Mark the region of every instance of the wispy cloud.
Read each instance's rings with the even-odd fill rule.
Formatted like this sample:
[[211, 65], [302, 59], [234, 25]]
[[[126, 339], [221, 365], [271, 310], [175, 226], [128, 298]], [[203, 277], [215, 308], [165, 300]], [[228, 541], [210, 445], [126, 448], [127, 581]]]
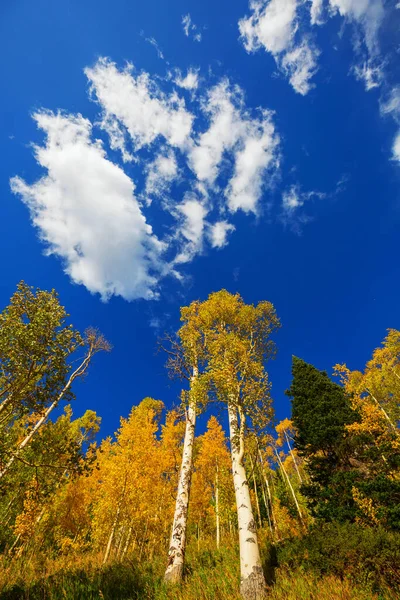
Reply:
[[390, 115], [394, 119], [398, 126], [398, 130], [394, 138], [392, 146], [392, 151], [393, 159], [400, 163], [400, 86], [397, 86], [391, 90], [388, 96], [381, 104], [381, 111], [383, 115]]
[[199, 42], [202, 40], [202, 34], [199, 30], [197, 26], [193, 22], [190, 14], [182, 15], [182, 25], [184, 33], [187, 37], [191, 37], [194, 41]]
[[298, 16], [299, 4], [297, 0], [251, 0], [250, 5], [251, 13], [249, 17], [244, 18], [239, 21], [239, 28], [242, 42], [247, 52], [254, 52], [262, 48], [273, 56], [280, 71], [288, 77], [290, 83], [296, 92], [302, 95], [306, 95], [314, 85], [311, 80], [317, 70], [317, 61], [319, 52], [309, 37], [305, 35], [299, 36], [299, 20]]
[[136, 74], [132, 65], [128, 65], [123, 71], [119, 70], [115, 64], [106, 58], [102, 58], [91, 68], [86, 68], [85, 73], [90, 83], [90, 90], [92, 97], [102, 107], [102, 115], [101, 126], [110, 135], [110, 144], [113, 149], [119, 149], [126, 154], [126, 131], [129, 135], [129, 139], [135, 151], [151, 144], [159, 137], [163, 138], [169, 145], [180, 148], [187, 144], [192, 129], [193, 115], [186, 109], [184, 100], [173, 93], [168, 95], [163, 92], [154, 80], [145, 72]]
[[163, 60], [165, 59], [164, 55], [158, 43], [153, 36], [150, 38], [145, 38], [145, 42], [146, 41], [152, 45], [155, 49], [159, 58]]

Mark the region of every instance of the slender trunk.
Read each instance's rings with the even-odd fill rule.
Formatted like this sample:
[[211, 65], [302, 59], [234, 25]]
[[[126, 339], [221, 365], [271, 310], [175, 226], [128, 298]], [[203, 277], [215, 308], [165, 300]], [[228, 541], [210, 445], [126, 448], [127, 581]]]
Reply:
[[0, 472], [0, 479], [4, 476], [23, 450], [29, 443], [33, 437], [46, 420], [50, 414], [58, 405], [70, 387], [75, 378], [82, 375], [86, 370], [92, 356], [92, 351], [90, 350], [82, 362], [78, 367], [71, 375], [66, 384], [58, 396], [54, 401], [47, 409], [42, 416], [37, 422], [33, 428], [23, 440], [18, 445], [16, 450], [7, 463]]
[[262, 523], [260, 507], [258, 495], [257, 485], [255, 475], [255, 469], [253, 461], [250, 455], [250, 460], [252, 471], [252, 475], [254, 488], [256, 503], [257, 512], [259, 523], [260, 528], [262, 524]]
[[292, 495], [299, 515], [301, 523], [304, 525], [303, 518], [299, 504], [294, 490], [289, 477], [280, 458], [279, 453], [275, 449], [275, 453], [278, 459], [279, 464], [281, 469], [284, 474], [286, 480]]
[[103, 565], [106, 563], [109, 557], [115, 532], [116, 527], [117, 525], [120, 512], [120, 505], [119, 503], [116, 513], [114, 521], [111, 530], [108, 540], [103, 560]]
[[236, 406], [228, 402], [228, 409], [232, 465], [238, 520], [240, 559], [241, 583], [240, 588], [242, 597], [246, 600], [260, 600], [266, 598], [266, 584], [260, 556], [255, 522], [252, 509], [248, 483], [243, 463], [244, 449], [244, 420], [241, 414], [240, 430], [238, 423], [238, 412]]
[[269, 484], [268, 477], [265, 471], [262, 457], [261, 452], [259, 449], [259, 455], [261, 466], [262, 472], [264, 479], [265, 485], [267, 489], [268, 498], [271, 511], [271, 521], [273, 529], [275, 530], [279, 538], [279, 536], [278, 527], [273, 508], [272, 496]]
[[124, 558], [128, 549], [132, 533], [133, 528], [131, 526], [128, 531], [128, 534], [126, 540], [121, 556], [121, 560], [122, 562]]
[[289, 438], [285, 430], [285, 435], [287, 443], [289, 450], [291, 456], [297, 473], [300, 483], [301, 485], [303, 482], [297, 463], [292, 448], [290, 444]]
[[21, 534], [18, 534], [10, 548], [9, 547], [8, 554], [12, 554], [11, 553], [17, 544], [21, 536]]
[[109, 557], [115, 533], [116, 528], [118, 523], [122, 503], [125, 495], [127, 480], [127, 473], [125, 473], [125, 477], [124, 482], [122, 493], [119, 499], [116, 513], [111, 530], [108, 541], [105, 553], [103, 560], [103, 564], [105, 564]]
[[116, 558], [119, 559], [119, 556], [122, 548], [122, 544], [124, 539], [124, 535], [126, 527], [125, 526], [121, 526], [119, 541], [117, 549]]
[[140, 549], [139, 556], [139, 561], [141, 560], [144, 549], [144, 546], [146, 542], [147, 530], [148, 532], [149, 516], [146, 521], [146, 523], [145, 530], [143, 535], [142, 542]]
[[271, 520], [270, 512], [268, 503], [268, 499], [266, 498], [264, 485], [261, 486], [262, 489], [262, 493], [263, 499], [267, 514], [268, 523], [271, 535], [272, 541], [274, 541], [274, 535]]
[[220, 522], [219, 499], [219, 481], [218, 462], [216, 465], [215, 492], [215, 501], [216, 523], [216, 544], [218, 550], [220, 546]]
[[[182, 580], [185, 554], [188, 510], [192, 471], [194, 438], [195, 434], [196, 412], [196, 405], [191, 393], [189, 393], [189, 403], [186, 414], [186, 425], [183, 452], [176, 501], [175, 510], [169, 549], [167, 566], [164, 577], [165, 582], [170, 583], [177, 583]], [[191, 384], [191, 390], [198, 375], [198, 369], [194, 366]]]
[[367, 391], [370, 396], [381, 410], [386, 420], [387, 420], [391, 427], [398, 436], [400, 434], [399, 433], [398, 429], [391, 420], [389, 416], [385, 410], [375, 396], [368, 390]]

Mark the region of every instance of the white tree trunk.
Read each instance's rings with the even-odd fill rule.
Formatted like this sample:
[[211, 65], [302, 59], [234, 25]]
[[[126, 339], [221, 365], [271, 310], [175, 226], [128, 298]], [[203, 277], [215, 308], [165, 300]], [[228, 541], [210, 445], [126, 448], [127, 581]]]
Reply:
[[279, 454], [275, 448], [275, 453], [277, 457], [279, 465], [284, 475], [293, 498], [300, 518], [301, 523], [304, 525], [303, 517], [295, 492], [289, 477], [286, 471], [279, 455]]
[[279, 535], [278, 524], [275, 515], [273, 505], [273, 501], [267, 473], [265, 469], [260, 448], [259, 450], [259, 457], [261, 466], [262, 474], [264, 478], [265, 485], [267, 490], [270, 509], [270, 513], [272, 526], [275, 532], [277, 537], [277, 541], [279, 541]]
[[29, 443], [40, 427], [44, 424], [51, 413], [58, 405], [70, 387], [74, 380], [85, 372], [90, 362], [92, 355], [92, 351], [90, 350], [82, 362], [78, 367], [71, 375], [66, 384], [58, 396], [50, 406], [46, 410], [42, 416], [37, 422], [30, 432], [26, 436], [18, 445], [15, 451], [9, 460], [0, 472], [0, 479], [4, 476], [15, 461], [19, 456], [21, 452]]
[[218, 462], [216, 465], [215, 492], [215, 501], [216, 523], [216, 544], [218, 550], [220, 546], [220, 521], [219, 498], [219, 481]]
[[228, 402], [228, 408], [232, 465], [238, 520], [240, 559], [241, 583], [240, 589], [243, 600], [260, 600], [266, 598], [266, 584], [261, 562], [255, 523], [251, 503], [249, 488], [243, 463], [244, 448], [243, 431], [244, 422], [239, 430], [237, 408]]
[[119, 503], [116, 513], [115, 517], [110, 533], [107, 544], [105, 553], [103, 559], [103, 565], [106, 563], [109, 557], [113, 540], [120, 512], [120, 505]]
[[[172, 583], [177, 583], [182, 580], [186, 545], [186, 537], [188, 510], [192, 472], [193, 454], [193, 449], [195, 433], [196, 415], [196, 403], [189, 394], [189, 403], [186, 414], [186, 424], [183, 453], [178, 486], [174, 517], [168, 555], [168, 562], [164, 578], [165, 582]], [[198, 374], [197, 368], [193, 368], [193, 373], [191, 386], [192, 388]]]
[[287, 443], [289, 450], [291, 456], [297, 473], [300, 483], [301, 485], [303, 482], [301, 475], [298, 467], [297, 462], [294, 455], [290, 442], [289, 438], [285, 430], [285, 435]]
[[121, 561], [123, 560], [127, 552], [131, 538], [132, 532], [132, 525], [129, 529], [128, 534], [121, 557]]

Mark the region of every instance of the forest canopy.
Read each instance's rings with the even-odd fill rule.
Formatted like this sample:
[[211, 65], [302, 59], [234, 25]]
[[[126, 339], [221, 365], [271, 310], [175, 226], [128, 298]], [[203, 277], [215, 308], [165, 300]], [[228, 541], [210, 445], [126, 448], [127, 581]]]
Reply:
[[[398, 598], [400, 591], [400, 404], [400, 332], [391, 328], [362, 371], [352, 371], [344, 363], [333, 366], [334, 378], [300, 358], [293, 357], [291, 385], [286, 393], [291, 398], [292, 414], [277, 423], [267, 363], [276, 356], [274, 335], [281, 323], [272, 303], [246, 304], [240, 295], [221, 290], [181, 308], [181, 329], [160, 341], [169, 374], [182, 382], [182, 394], [171, 408], [171, 401], [146, 397], [120, 420], [119, 429], [110, 437], [101, 440], [101, 416], [85, 406], [84, 386], [75, 402], [83, 416], [73, 417], [74, 382], [88, 373], [97, 353], [111, 351], [111, 344], [93, 327], [80, 334], [73, 326], [55, 291], [35, 290], [21, 281], [0, 319], [0, 598], [239, 598], [257, 600], [264, 598]], [[199, 415], [206, 415], [207, 429], [199, 434], [195, 424]]]

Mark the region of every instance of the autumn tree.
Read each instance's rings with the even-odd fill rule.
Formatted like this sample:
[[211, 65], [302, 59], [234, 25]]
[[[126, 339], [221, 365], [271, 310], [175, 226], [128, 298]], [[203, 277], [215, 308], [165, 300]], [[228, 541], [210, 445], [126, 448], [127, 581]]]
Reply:
[[230, 508], [234, 500], [232, 482], [230, 459], [225, 432], [214, 415], [208, 420], [206, 432], [197, 439], [198, 451], [195, 460], [195, 471], [193, 477], [193, 496], [190, 507], [190, 516], [197, 524], [199, 536], [201, 521], [206, 522], [205, 528], [209, 527], [207, 522], [211, 521], [208, 532], [215, 531], [215, 538], [216, 548], [220, 547], [222, 525], [230, 516]]
[[379, 348], [375, 349], [363, 372], [350, 370], [344, 365], [336, 365], [335, 372], [339, 375], [350, 400], [353, 409], [359, 415], [359, 419], [347, 426], [347, 432], [356, 447], [356, 454], [352, 459], [353, 466], [359, 466], [363, 473], [363, 477], [353, 483], [352, 495], [359, 512], [357, 519], [362, 522], [370, 524], [380, 524], [393, 529], [400, 529], [400, 432], [399, 428], [400, 394], [400, 377], [399, 373], [400, 355], [400, 331], [390, 330]]
[[198, 322], [205, 339], [209, 388], [217, 400], [222, 402], [227, 406], [228, 412], [232, 468], [237, 510], [239, 537], [241, 576], [241, 593], [244, 598], [263, 598], [266, 593], [266, 585], [261, 563], [255, 523], [244, 462], [245, 456], [245, 433], [247, 427], [256, 427], [262, 430], [269, 421], [272, 414], [269, 380], [264, 365], [266, 360], [274, 356], [275, 346], [271, 338], [272, 332], [280, 325], [272, 303], [260, 302], [257, 306], [245, 304], [241, 297], [223, 290], [209, 296], [207, 300], [200, 305]]
[[[73, 420], [71, 406], [67, 405], [63, 413], [55, 422], [49, 421], [40, 430], [24, 454], [24, 459], [17, 462], [2, 492], [0, 503], [0, 517], [3, 527], [3, 543], [20, 553], [28, 542], [32, 545], [36, 537], [41, 546], [51, 547], [51, 542], [54, 538], [52, 527], [48, 524], [49, 510], [53, 510], [55, 495], [71, 482], [81, 475], [89, 472], [93, 465], [92, 452], [88, 445], [92, 443], [100, 425], [100, 420], [94, 411], [86, 411], [82, 417]], [[36, 536], [40, 529], [40, 537]]]
[[[93, 357], [98, 351], [111, 349], [108, 343], [95, 329], [88, 329], [83, 336], [66, 323], [67, 314], [60, 304], [55, 291], [49, 292], [33, 289], [21, 282], [11, 300], [10, 304], [0, 315], [0, 479], [4, 477], [14, 463], [22, 458], [26, 448], [57, 406], [62, 400], [68, 402], [73, 398], [72, 383], [86, 372]], [[73, 366], [72, 359], [82, 349], [83, 354], [78, 365]]]
[[199, 407], [204, 401], [206, 397], [201, 370], [205, 360], [204, 349], [204, 336], [199, 324], [199, 302], [193, 302], [190, 306], [181, 308], [181, 320], [183, 324], [177, 335], [177, 340], [169, 340], [169, 348], [163, 347], [169, 355], [168, 365], [170, 376], [188, 380], [189, 390], [182, 390], [182, 406], [185, 412], [185, 420], [186, 424], [182, 457], [177, 491], [175, 508], [168, 555], [168, 561], [164, 578], [166, 583], [177, 583], [182, 580], [186, 546], [189, 502], [193, 465], [193, 451], [196, 420]]

